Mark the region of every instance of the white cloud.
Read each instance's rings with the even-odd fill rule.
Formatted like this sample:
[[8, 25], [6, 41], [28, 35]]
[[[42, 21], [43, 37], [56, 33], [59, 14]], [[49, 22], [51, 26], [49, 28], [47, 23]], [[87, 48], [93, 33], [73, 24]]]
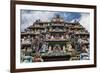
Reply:
[[90, 33], [90, 15], [87, 13], [82, 13], [81, 16], [80, 21], [79, 21], [82, 26], [86, 28], [86, 31], [87, 29]]
[[[21, 13], [22, 18], [21, 31], [24, 31], [24, 29], [31, 25], [38, 19], [40, 19], [42, 21], [50, 21], [50, 20], [54, 15], [55, 17], [55, 15], [57, 12], [41, 11], [32, 11], [28, 12], [26, 11], [22, 11], [22, 15]], [[90, 25], [90, 15], [87, 13], [81, 13], [81, 17], [78, 19], [74, 19], [70, 22], [74, 22], [75, 20], [79, 21], [82, 26], [86, 28], [86, 30], [90, 31], [90, 27], [89, 29]], [[69, 16], [68, 14], [67, 16]]]
[[44, 12], [40, 11], [33, 11], [29, 13], [24, 13], [23, 11], [22, 15], [22, 19], [23, 23], [21, 25], [21, 31], [24, 31], [24, 29], [31, 25], [38, 19], [42, 20], [43, 21], [48, 21], [53, 17], [56, 12], [48, 12], [42, 11]]

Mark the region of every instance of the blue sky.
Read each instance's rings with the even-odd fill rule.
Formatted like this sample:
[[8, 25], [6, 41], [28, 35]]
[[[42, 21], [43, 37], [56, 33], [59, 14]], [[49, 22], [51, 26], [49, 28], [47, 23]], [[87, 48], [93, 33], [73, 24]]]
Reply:
[[83, 25], [89, 32], [90, 18], [90, 14], [88, 13], [72, 12], [63, 12], [55, 11], [57, 12], [53, 11], [42, 11], [28, 10], [21, 10], [21, 31], [24, 31], [24, 29], [31, 25], [38, 19], [40, 19], [42, 21], [50, 21], [55, 15], [59, 15], [64, 18], [64, 21], [70, 22], [74, 22], [76, 20], [80, 22], [82, 26]]

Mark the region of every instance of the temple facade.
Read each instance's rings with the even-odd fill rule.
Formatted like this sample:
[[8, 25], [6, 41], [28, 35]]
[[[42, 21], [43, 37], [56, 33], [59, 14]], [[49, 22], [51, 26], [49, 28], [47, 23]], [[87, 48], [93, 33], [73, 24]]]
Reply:
[[72, 23], [73, 22], [68, 22], [64, 21], [64, 18], [60, 17], [62, 16], [57, 15], [53, 17], [51, 21], [47, 22], [46, 21], [44, 22], [39, 19], [35, 21], [32, 25], [26, 28], [24, 32], [21, 32], [21, 62], [38, 62], [55, 61], [61, 61], [78, 60], [89, 60], [89, 32], [78, 22], [76, 20]]

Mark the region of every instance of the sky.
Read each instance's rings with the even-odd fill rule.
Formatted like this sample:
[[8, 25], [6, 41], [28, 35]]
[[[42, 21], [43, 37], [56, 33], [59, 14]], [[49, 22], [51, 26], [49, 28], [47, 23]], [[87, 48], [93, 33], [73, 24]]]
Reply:
[[41, 10], [43, 11], [29, 10], [22, 10], [20, 11], [21, 15], [21, 32], [25, 31], [23, 30], [25, 29], [29, 26], [33, 24], [36, 20], [40, 19], [42, 21], [51, 21], [51, 20], [54, 16], [59, 15], [64, 18], [64, 21], [67, 22], [74, 22], [76, 19], [85, 29], [86, 27], [86, 31], [87, 29], [90, 33], [90, 27], [89, 29], [90, 23], [90, 14], [89, 13], [77, 12], [67, 12], [53, 11], [45, 11]]

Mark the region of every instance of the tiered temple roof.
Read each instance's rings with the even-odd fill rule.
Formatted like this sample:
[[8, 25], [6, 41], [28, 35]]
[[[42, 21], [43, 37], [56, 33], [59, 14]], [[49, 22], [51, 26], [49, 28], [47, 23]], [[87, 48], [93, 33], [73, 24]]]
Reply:
[[[80, 49], [78, 46], [77, 48], [76, 42], [77, 44], [79, 39], [80, 40], [81, 39], [80, 43], [81, 41], [85, 46], [86, 44], [86, 48], [89, 44], [89, 40], [88, 40], [86, 39], [90, 39], [89, 38], [89, 33], [82, 25], [81, 26], [79, 22], [65, 22], [63, 18], [58, 15], [56, 17], [52, 18], [53, 19], [49, 22], [43, 22], [40, 20], [36, 20], [36, 22], [32, 23], [34, 24], [26, 28], [28, 30], [24, 32], [21, 32], [21, 46], [24, 47], [29, 47], [33, 50], [34, 50], [36, 54], [37, 50], [36, 50], [37, 48], [33, 49], [34, 46], [35, 48], [37, 44], [38, 45], [38, 52], [40, 52], [41, 56], [47, 56], [46, 54], [48, 53], [49, 55], [51, 51], [52, 53], [53, 54], [59, 54], [60, 57], [60, 53], [64, 52], [63, 55], [64, 56], [66, 56], [67, 52], [68, 53], [69, 53], [71, 52], [68, 52], [68, 44], [72, 44], [71, 45], [73, 49], [71, 50], [75, 49], [73, 50], [77, 52], [80, 52], [76, 50], [79, 49], [81, 50], [81, 46]], [[37, 39], [37, 43], [35, 46], [32, 42], [34, 41], [34, 38]], [[78, 58], [74, 57], [78, 55], [81, 54], [81, 51], [79, 54], [76, 53], [73, 58], [79, 59], [79, 56]], [[44, 43], [47, 43], [47, 45], [43, 48], [42, 49]], [[41, 49], [42, 51], [45, 50], [45, 52], [43, 53], [41, 53]], [[85, 36], [88, 36], [88, 37], [85, 38], [86, 40], [83, 39]], [[69, 58], [69, 56], [70, 56], [71, 58], [71, 54], [69, 55], [68, 54], [67, 57]], [[47, 46], [48, 47], [47, 49], [43, 49]], [[57, 50], [59, 47], [60, 51]], [[31, 54], [34, 54], [32, 51]], [[79, 38], [76, 37], [81, 37]], [[26, 43], [25, 41], [26, 38]], [[77, 41], [76, 41], [74, 40], [78, 40]], [[24, 43], [23, 41], [24, 39]], [[73, 46], [74, 44], [74, 48]], [[54, 56], [56, 55], [52, 55]], [[69, 59], [66, 59], [68, 60], [69, 60]], [[41, 42], [43, 43], [40, 43]], [[56, 46], [57, 45], [59, 46]]]

